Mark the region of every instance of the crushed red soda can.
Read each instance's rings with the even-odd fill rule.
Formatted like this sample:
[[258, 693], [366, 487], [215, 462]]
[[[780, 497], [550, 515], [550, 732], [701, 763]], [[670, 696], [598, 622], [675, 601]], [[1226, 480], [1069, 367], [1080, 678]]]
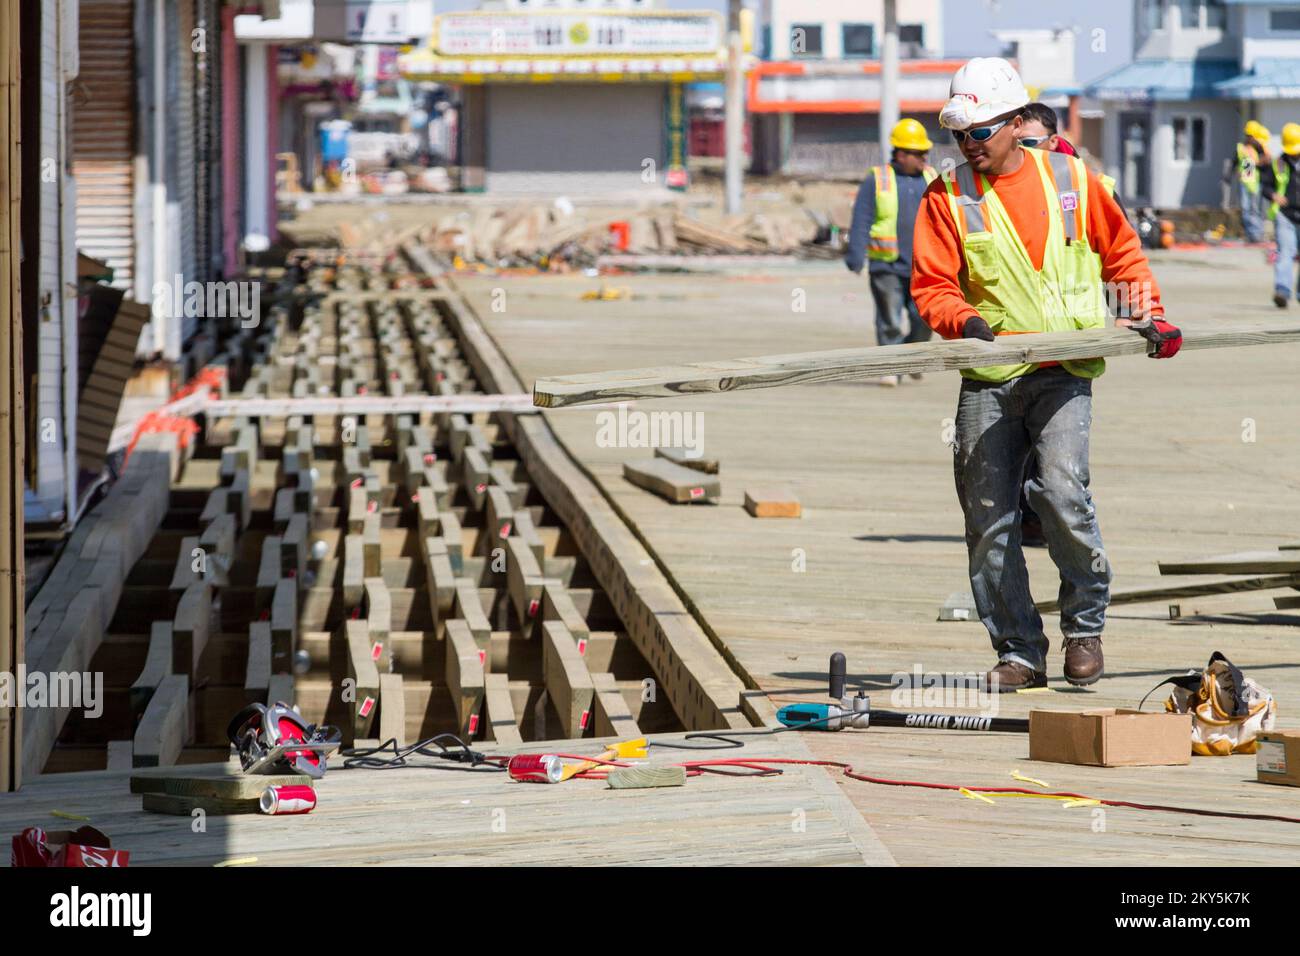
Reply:
[[285, 785], [268, 787], [260, 797], [260, 811], [266, 814], [301, 814], [310, 812], [316, 805], [316, 795], [314, 789], [307, 785]]
[[507, 764], [507, 769], [511, 778], [518, 782], [558, 783], [562, 780], [563, 768], [562, 762], [558, 756], [551, 754], [521, 754], [510, 758]]
[[36, 827], [27, 828], [12, 839], [11, 866], [16, 867], [93, 868], [127, 867], [129, 859], [129, 851], [111, 849], [109, 837], [92, 827], [84, 826], [74, 831], [49, 831]]

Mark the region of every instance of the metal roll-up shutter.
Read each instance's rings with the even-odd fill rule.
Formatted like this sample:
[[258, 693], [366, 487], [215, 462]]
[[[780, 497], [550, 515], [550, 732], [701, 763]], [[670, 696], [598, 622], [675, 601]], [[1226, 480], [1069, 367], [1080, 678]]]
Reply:
[[219, 143], [220, 103], [220, 56], [221, 48], [220, 13], [217, 0], [196, 0], [196, 27], [203, 32], [203, 47], [196, 55], [195, 110], [196, 121], [195, 240], [196, 264], [202, 281], [211, 281], [217, 278], [215, 265], [217, 232], [215, 226], [219, 218], [220, 201], [213, 152]]
[[136, 76], [133, 28], [134, 4], [131, 0], [80, 0], [78, 33], [80, 73], [72, 92], [72, 170], [76, 183], [76, 239], [79, 250], [108, 264], [114, 271], [113, 286], [130, 291], [135, 273], [134, 234], [134, 180]]
[[[172, 28], [170, 45], [171, 59], [168, 70], [169, 125], [174, 143], [174, 162], [168, 184], [169, 202], [176, 202], [178, 209], [178, 264], [185, 283], [204, 280], [199, 273], [196, 257], [196, 154], [195, 81], [196, 57], [193, 50], [195, 19], [194, 0], [183, 0], [169, 8], [168, 26]], [[189, 340], [198, 330], [203, 317], [186, 314], [181, 327], [181, 343]]]

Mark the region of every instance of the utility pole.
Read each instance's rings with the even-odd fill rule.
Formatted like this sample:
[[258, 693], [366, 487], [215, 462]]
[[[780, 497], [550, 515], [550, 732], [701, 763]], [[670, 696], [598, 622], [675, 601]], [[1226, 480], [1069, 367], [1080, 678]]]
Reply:
[[899, 99], [898, 95], [899, 63], [897, 0], [884, 0], [884, 31], [881, 48], [881, 64], [879, 126], [879, 140], [882, 152], [882, 163], [888, 157], [887, 140], [890, 132], [899, 119]]
[[728, 0], [727, 40], [728, 57], [725, 87], [725, 165], [724, 170], [725, 210], [728, 215], [737, 215], [741, 212], [743, 187], [744, 131], [743, 55], [740, 28], [741, 0]]

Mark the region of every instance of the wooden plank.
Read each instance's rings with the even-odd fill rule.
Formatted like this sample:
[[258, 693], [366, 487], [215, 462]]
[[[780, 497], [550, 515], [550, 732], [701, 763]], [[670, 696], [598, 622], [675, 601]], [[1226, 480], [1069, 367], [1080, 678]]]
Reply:
[[363, 569], [365, 577], [382, 577], [382, 526], [380, 516], [374, 512], [366, 516], [362, 538]]
[[578, 651], [574, 637], [559, 620], [546, 621], [543, 626], [543, 670], [546, 689], [559, 715], [564, 738], [576, 738], [584, 736], [592, 726], [591, 715], [594, 691], [591, 675], [582, 656]]
[[271, 656], [271, 671], [281, 673], [291, 671], [298, 642], [298, 596], [297, 585], [292, 579], [282, 578], [277, 583], [273, 593], [270, 624]]
[[379, 709], [379, 726], [378, 735], [381, 742], [396, 740], [398, 747], [407, 745], [406, 724], [406, 714], [402, 675], [397, 673], [380, 673], [379, 678], [380, 704]]
[[130, 709], [136, 720], [142, 716], [158, 687], [166, 677], [172, 673], [172, 621], [154, 621], [151, 625], [150, 638], [144, 666], [129, 690], [128, 697]]
[[344, 538], [343, 598], [345, 607], [349, 609], [359, 607], [364, 593], [364, 580], [367, 575], [365, 565], [364, 542], [362, 535], [349, 533]]
[[197, 583], [189, 586], [182, 595], [178, 605], [172, 629], [172, 673], [185, 675], [191, 679], [195, 677], [198, 663], [208, 642], [212, 603], [212, 589], [207, 583]]
[[197, 809], [214, 816], [260, 813], [259, 798], [233, 800], [204, 796], [183, 796], [154, 793], [147, 793], [142, 796], [142, 809], [146, 812], [180, 816], [192, 816]]
[[376, 664], [381, 673], [389, 672], [392, 668], [392, 659], [389, 637], [392, 630], [392, 605], [388, 589], [382, 578], [367, 577], [364, 581], [365, 605], [365, 617], [367, 621], [370, 640], [378, 653], [375, 658]]
[[686, 780], [686, 768], [681, 766], [632, 766], [634, 767], [617, 768], [609, 772], [606, 778], [607, 786], [611, 789], [637, 789], [685, 786]]
[[1300, 574], [1300, 554], [1278, 551], [1257, 551], [1223, 555], [1188, 561], [1159, 561], [1158, 566], [1161, 574], [1175, 575], [1194, 574]]
[[[168, 589], [175, 592], [182, 592], [191, 585], [201, 580], [202, 576], [196, 569], [196, 565], [201, 569], [206, 562], [206, 555], [201, 554], [196, 557], [195, 553], [199, 546], [199, 536], [186, 536], [182, 540], [178, 554], [175, 569]], [[179, 593], [173, 599], [179, 601]]]
[[484, 675], [483, 654], [465, 621], [453, 619], [446, 623], [446, 681], [457, 715], [458, 733], [466, 739], [473, 739], [479, 732], [479, 713], [484, 697]]
[[483, 610], [476, 583], [464, 578], [457, 578], [455, 584], [455, 600], [453, 612], [457, 617], [448, 620], [448, 625], [457, 618], [463, 621], [478, 645], [484, 648], [490, 639], [491, 626]]
[[798, 518], [801, 514], [801, 506], [797, 497], [786, 488], [757, 487], [744, 490], [744, 508], [752, 516], [758, 518]]
[[248, 702], [270, 703], [267, 698], [272, 674], [272, 646], [271, 625], [269, 621], [252, 621], [249, 626], [249, 641], [244, 685], [245, 695]]
[[507, 585], [511, 601], [518, 619], [526, 633], [540, 610], [543, 589], [546, 582], [541, 569], [535, 560], [532, 552], [520, 538], [512, 537], [506, 540], [507, 554]]
[[272, 674], [270, 680], [267, 692], [267, 704], [280, 702], [292, 706], [296, 700], [293, 674]]
[[588, 625], [584, 617], [580, 614], [566, 588], [549, 580], [543, 590], [542, 616], [544, 621], [558, 621], [564, 626], [573, 639], [579, 654], [584, 655], [590, 636]]
[[434, 537], [424, 539], [424, 546], [427, 584], [426, 589], [429, 598], [435, 629], [438, 622], [448, 617], [452, 612], [456, 594], [457, 582], [443, 539]]
[[117, 772], [125, 770], [130, 770], [133, 766], [133, 740], [115, 740], [107, 742], [107, 762], [106, 769], [111, 772]]
[[665, 459], [652, 459], [644, 461], [623, 463], [623, 476], [629, 482], [675, 503], [685, 503], [714, 500], [721, 494], [720, 483], [717, 478], [675, 464]]
[[[765, 356], [543, 378], [533, 385], [534, 404], [548, 408], [627, 401], [632, 399], [685, 396], [741, 390], [996, 366], [1146, 354], [1147, 341], [1129, 329], [1108, 327], [1101, 329], [999, 336], [995, 342], [967, 339]], [[1183, 328], [1182, 350], [1300, 343], [1300, 326], [1271, 323], [1199, 329]]]
[[152, 697], [136, 731], [133, 742], [133, 758], [135, 767], [175, 765], [184, 746], [193, 739], [193, 712], [189, 695], [189, 680], [184, 674], [172, 674], [163, 679]]
[[591, 677], [594, 689], [593, 709], [594, 723], [594, 733], [596, 737], [635, 738], [641, 736], [641, 732], [633, 716], [615, 682], [613, 675], [606, 673], [592, 673]]
[[486, 497], [486, 491], [490, 483], [490, 467], [487, 459], [478, 447], [471, 446], [466, 448], [461, 461], [462, 467], [462, 486], [471, 503], [473, 511], [482, 511]]
[[535, 525], [530, 511], [526, 507], [514, 512], [514, 534], [524, 542], [532, 553], [537, 564], [545, 570], [546, 554], [545, 556], [546, 545]]
[[[1300, 586], [1300, 574], [1292, 574], [1249, 578], [1241, 578], [1160, 588], [1113, 592], [1110, 596], [1110, 604], [1140, 603], [1170, 599], [1274, 589]], [[1057, 601], [1036, 602], [1035, 607], [1042, 612], [1054, 612], [1059, 610]]]
[[514, 508], [505, 489], [492, 484], [487, 490], [487, 504], [485, 525], [484, 546], [481, 550], [483, 554], [490, 554], [493, 548], [500, 546], [503, 541], [511, 535], [514, 524]]
[[350, 729], [352, 739], [369, 737], [379, 699], [379, 674], [374, 661], [367, 626], [364, 620], [350, 619], [344, 622], [344, 639], [346, 647], [346, 665], [347, 677], [353, 681], [351, 689], [353, 699], [348, 702], [353, 725], [345, 730], [345, 735]]
[[655, 457], [666, 459], [678, 465], [696, 470], [706, 474], [715, 475], [719, 474], [720, 464], [717, 459], [689, 456], [686, 449], [675, 447], [662, 447], [656, 446], [654, 450]]
[[523, 744], [510, 692], [508, 675], [504, 673], [490, 673], [484, 675], [487, 737], [507, 749], [522, 748]]

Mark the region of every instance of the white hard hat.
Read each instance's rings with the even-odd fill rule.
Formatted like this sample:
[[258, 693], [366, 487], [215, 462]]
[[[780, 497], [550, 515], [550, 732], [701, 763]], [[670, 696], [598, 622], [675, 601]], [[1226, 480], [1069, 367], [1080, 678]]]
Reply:
[[1018, 72], [1007, 60], [999, 57], [972, 58], [954, 74], [950, 87], [950, 98], [941, 111], [939, 119], [942, 128], [962, 130], [985, 123], [997, 117], [1024, 107], [1029, 103], [1029, 96]]

